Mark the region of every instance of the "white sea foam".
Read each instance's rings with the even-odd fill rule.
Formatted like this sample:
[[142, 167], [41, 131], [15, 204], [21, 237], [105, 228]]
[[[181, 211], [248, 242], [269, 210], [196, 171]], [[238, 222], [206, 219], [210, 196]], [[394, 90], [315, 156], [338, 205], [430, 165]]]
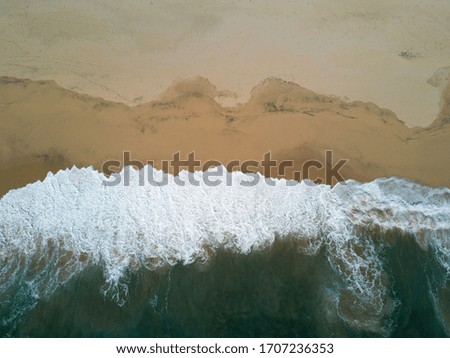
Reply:
[[[314, 255], [323, 247], [326, 251], [329, 262], [353, 297], [370, 313], [365, 323], [369, 325], [386, 312], [387, 298], [386, 278], [374, 243], [358, 233], [362, 229], [377, 228], [381, 230], [398, 229], [415, 235], [423, 248], [434, 247], [443, 266], [450, 272], [450, 190], [446, 188], [435, 189], [397, 178], [378, 179], [365, 185], [351, 180], [332, 188], [326, 185], [314, 186], [304, 182], [293, 185], [285, 180], [273, 180], [269, 186], [260, 175], [258, 185], [246, 186], [238, 183], [252, 181], [251, 177], [240, 172], [225, 173], [213, 179], [220, 179], [220, 185], [210, 186], [200, 179], [198, 187], [189, 183], [189, 173], [181, 172], [179, 177], [187, 183], [183, 186], [175, 184], [177, 178], [150, 167], [145, 167], [156, 181], [167, 175], [168, 185], [139, 185], [139, 172], [131, 169], [130, 185], [104, 186], [105, 176], [91, 168], [63, 170], [54, 175], [50, 173], [45, 180], [8, 193], [0, 200], [0, 291], [6, 299], [15, 300], [18, 286], [29, 290], [27, 295], [38, 298], [50, 295], [61, 285], [90, 265], [96, 264], [103, 268], [105, 277], [105, 292], [109, 292], [119, 303], [123, 303], [127, 293], [126, 272], [140, 268], [154, 269], [162, 265], [185, 264], [204, 259], [215, 249], [222, 247], [243, 254], [272, 244], [276, 237], [296, 236], [305, 255]], [[204, 173], [196, 172], [193, 177], [202, 178]], [[9, 319], [16, 317], [11, 313]]]

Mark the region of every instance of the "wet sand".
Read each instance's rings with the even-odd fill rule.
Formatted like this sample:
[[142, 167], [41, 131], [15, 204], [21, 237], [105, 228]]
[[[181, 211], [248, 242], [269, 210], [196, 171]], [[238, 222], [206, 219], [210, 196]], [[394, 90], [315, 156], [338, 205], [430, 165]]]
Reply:
[[[7, 191], [44, 178], [47, 172], [74, 166], [93, 166], [100, 170], [104, 162], [109, 159], [122, 160], [124, 151], [131, 151], [131, 158], [145, 162], [152, 159], [159, 166], [162, 160], [171, 160], [174, 153], [179, 151], [183, 160], [192, 150], [201, 162], [216, 160], [224, 164], [234, 160], [262, 160], [265, 153], [270, 151], [276, 160], [293, 160], [298, 170], [306, 160], [314, 159], [324, 163], [325, 150], [333, 150], [334, 160], [349, 159], [341, 172], [344, 178], [365, 181], [387, 176], [399, 176], [432, 186], [450, 186], [450, 129], [447, 98], [443, 96], [440, 115], [429, 127], [408, 128], [391, 110], [383, 109], [372, 103], [359, 101], [347, 102], [338, 98], [317, 94], [296, 84], [272, 78], [265, 80], [253, 89], [249, 101], [243, 105], [231, 108], [220, 106], [217, 101], [222, 94], [207, 80], [201, 77], [172, 85], [158, 100], [135, 106], [130, 106], [77, 93], [63, 88], [52, 81], [31, 81], [1, 76], [0, 83], [0, 195], [4, 195]], [[295, 178], [292, 168], [283, 177]], [[312, 180], [324, 173], [311, 172]], [[280, 172], [274, 171], [271, 176], [280, 176]]]

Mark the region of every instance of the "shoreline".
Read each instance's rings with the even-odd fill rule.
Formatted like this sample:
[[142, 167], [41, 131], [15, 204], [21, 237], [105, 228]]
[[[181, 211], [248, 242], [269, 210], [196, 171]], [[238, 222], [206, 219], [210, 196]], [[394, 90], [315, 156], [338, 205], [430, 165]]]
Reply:
[[[215, 87], [206, 79], [200, 77], [175, 84], [164, 93], [161, 100], [130, 107], [126, 105], [84, 95], [62, 88], [53, 81], [32, 81], [0, 77], [0, 172], [2, 179], [0, 186], [0, 197], [10, 190], [44, 178], [49, 171], [54, 173], [60, 169], [92, 166], [99, 171], [106, 160], [121, 160], [125, 151], [130, 151], [132, 158], [143, 162], [154, 161], [156, 168], [161, 168], [161, 162], [171, 160], [177, 151], [184, 158], [193, 151], [202, 166], [206, 161], [215, 160], [222, 164], [235, 160], [260, 160], [264, 153], [271, 152], [274, 159], [279, 161], [290, 160], [294, 162], [293, 168], [285, 172], [284, 179], [295, 179], [293, 172], [300, 170], [304, 162], [314, 160], [324, 163], [324, 152], [332, 149], [335, 162], [345, 158], [349, 161], [343, 169], [343, 178], [365, 182], [381, 177], [397, 176], [434, 187], [441, 186], [450, 187], [450, 161], [448, 154], [450, 139], [450, 125], [446, 120], [448, 107], [441, 103], [441, 112], [437, 119], [426, 128], [408, 128], [393, 112], [369, 102], [346, 102], [334, 97], [317, 94], [294, 83], [272, 78], [267, 79], [254, 88], [247, 104], [232, 109], [223, 107], [214, 100], [218, 93]], [[313, 175], [324, 174], [317, 170]], [[276, 173], [270, 173], [275, 177], [281, 177]]]

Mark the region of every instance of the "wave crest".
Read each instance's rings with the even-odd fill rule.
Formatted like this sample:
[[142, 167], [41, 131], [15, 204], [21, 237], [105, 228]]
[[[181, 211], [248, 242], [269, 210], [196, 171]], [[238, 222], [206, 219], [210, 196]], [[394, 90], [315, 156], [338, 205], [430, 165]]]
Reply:
[[[446, 188], [431, 188], [398, 178], [386, 178], [363, 184], [351, 180], [333, 187], [303, 182], [293, 186], [283, 179], [273, 181], [273, 187], [262, 180], [255, 186], [243, 186], [238, 183], [249, 179], [247, 175], [241, 172], [225, 173], [220, 185], [208, 186], [200, 180], [200, 185], [177, 185], [173, 176], [148, 166], [143, 170], [152, 171], [154, 178], [168, 176], [169, 184], [164, 186], [139, 185], [139, 172], [131, 169], [130, 185], [104, 186], [105, 176], [91, 168], [63, 170], [54, 175], [49, 173], [45, 180], [8, 193], [0, 200], [0, 289], [9, 305], [4, 323], [11, 322], [38, 300], [52, 295], [60, 286], [91, 265], [103, 267], [105, 281], [104, 292], [123, 305], [127, 299], [127, 273], [144, 268], [153, 270], [162, 266], [206, 260], [220, 247], [242, 255], [271, 245], [277, 237], [295, 237], [300, 251], [308, 255], [315, 255], [321, 250], [326, 250], [329, 263], [341, 279], [345, 289], [335, 287], [334, 302], [339, 316], [350, 325], [361, 325], [370, 330], [381, 331], [380, 318], [391, 315], [396, 302], [388, 293], [389, 284], [379, 253], [384, 244], [383, 240], [376, 242], [363, 233], [372, 230], [400, 230], [414, 235], [423, 249], [434, 248], [442, 264], [450, 274], [450, 190]], [[355, 311], [350, 313], [340, 309], [342, 300], [355, 302]], [[182, 178], [203, 173], [180, 172]], [[226, 175], [231, 175], [232, 185], [226, 185]], [[27, 297], [28, 304], [20, 304], [20, 297]], [[356, 321], [353, 316], [355, 312], [363, 318]]]

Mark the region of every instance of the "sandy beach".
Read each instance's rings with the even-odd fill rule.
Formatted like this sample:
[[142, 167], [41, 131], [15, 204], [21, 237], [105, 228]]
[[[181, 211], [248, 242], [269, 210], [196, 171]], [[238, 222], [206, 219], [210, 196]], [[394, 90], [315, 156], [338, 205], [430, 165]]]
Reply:
[[49, 5], [24, 0], [18, 3], [5, 3], [0, 9], [0, 75], [37, 80], [52, 79], [65, 88], [130, 105], [148, 102], [158, 97], [172, 82], [198, 75], [204, 76], [220, 89], [230, 90], [236, 95], [226, 101], [246, 103], [254, 86], [266, 77], [274, 76], [298, 83], [315, 92], [377, 103], [380, 107], [391, 108], [406, 124], [426, 126], [438, 114], [439, 90], [426, 83], [435, 70], [449, 65], [450, 51], [449, 2], [444, 0], [407, 0], [367, 2], [344, 0], [338, 3], [330, 0], [292, 2], [285, 0], [274, 3], [262, 1], [218, 1], [210, 3], [195, 1], [180, 1], [126, 2], [111, 0], [98, 2], [65, 0]]
[[[160, 168], [162, 160], [171, 160], [177, 151], [184, 160], [191, 151], [203, 163], [212, 159], [224, 164], [234, 160], [262, 160], [264, 153], [270, 152], [275, 160], [293, 160], [295, 165], [281, 177], [290, 178], [308, 160], [317, 160], [323, 163], [326, 150], [333, 150], [333, 160], [349, 159], [342, 169], [343, 178], [369, 181], [379, 177], [398, 176], [432, 186], [450, 186], [450, 165], [449, 161], [450, 125], [448, 121], [448, 88], [444, 87], [440, 115], [428, 126], [411, 128], [401, 122], [393, 112], [379, 107], [374, 103], [358, 101], [349, 102], [335, 97], [321, 95], [293, 83], [270, 77], [254, 87], [247, 103], [236, 107], [223, 107], [217, 102], [223, 94], [205, 78], [200, 77], [175, 83], [160, 95], [160, 99], [133, 106], [93, 97], [62, 88], [55, 81], [33, 81], [2, 76], [0, 80], [0, 173], [2, 177], [0, 191], [2, 195], [10, 190], [44, 178], [47, 172], [74, 166], [80, 167], [93, 166], [101, 171], [103, 162], [111, 159], [122, 160], [124, 151], [129, 151], [132, 158], [144, 162], [151, 160]], [[270, 176], [280, 176], [276, 169]], [[321, 175], [320, 169], [311, 176]]]
[[[194, 338], [170, 341], [167, 346], [199, 347], [196, 338], [214, 337], [214, 344], [240, 350], [215, 352], [221, 354], [325, 353], [324, 344], [338, 355], [351, 352], [333, 337], [450, 337], [450, 2], [446, 0], [237, 1], [233, 0], [61, 1], [0, 0], [0, 337], [147, 338], [143, 341], [108, 341], [109, 347], [95, 344], [99, 356], [116, 347], [117, 353], [154, 353], [153, 347], [167, 344], [158, 338]], [[5, 356], [20, 356], [23, 348], [36, 357], [59, 357], [64, 345], [38, 344], [42, 352], [26, 343], [0, 340], [0, 347]], [[413, 357], [443, 345], [396, 340], [383, 351], [370, 350], [377, 357], [396, 348]], [[263, 341], [221, 341], [225, 338], [267, 338]], [[70, 353], [79, 356], [87, 346], [81, 341]], [[208, 354], [198, 350], [179, 354]]]

